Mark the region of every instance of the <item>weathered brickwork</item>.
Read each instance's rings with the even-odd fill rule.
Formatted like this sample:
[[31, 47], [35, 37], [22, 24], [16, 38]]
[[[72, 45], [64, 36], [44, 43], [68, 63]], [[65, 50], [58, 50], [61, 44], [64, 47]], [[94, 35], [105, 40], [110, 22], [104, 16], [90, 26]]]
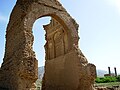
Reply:
[[17, 0], [16, 4], [11, 14], [9, 23], [8, 24], [6, 34], [6, 43], [5, 54], [2, 65], [0, 71], [0, 87], [9, 89], [10, 90], [35, 90], [35, 81], [37, 80], [38, 76], [38, 61], [35, 56], [35, 52], [33, 51], [33, 47], [34, 37], [32, 31], [33, 23], [38, 19], [42, 17], [49, 16], [53, 17], [52, 18], [50, 24], [46, 25], [43, 26], [46, 32], [45, 39], [46, 39], [45, 50], [46, 55], [45, 60], [45, 73], [43, 79], [42, 90], [93, 90], [93, 86], [94, 80], [96, 76], [96, 69], [95, 65], [89, 63], [78, 46], [78, 42], [79, 38], [78, 33], [78, 25], [75, 21], [67, 12], [58, 1], [59, 0]]

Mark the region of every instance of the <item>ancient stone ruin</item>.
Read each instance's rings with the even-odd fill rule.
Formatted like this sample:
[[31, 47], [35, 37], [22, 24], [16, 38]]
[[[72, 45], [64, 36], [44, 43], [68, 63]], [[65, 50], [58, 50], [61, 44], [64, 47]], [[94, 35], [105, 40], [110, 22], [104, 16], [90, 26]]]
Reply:
[[32, 32], [32, 28], [35, 21], [38, 19], [42, 17], [49, 16], [52, 18], [50, 24], [46, 25], [43, 26], [46, 32], [45, 39], [46, 39], [45, 50], [46, 54], [45, 63], [45, 73], [43, 78], [42, 89], [43, 90], [93, 90], [93, 86], [94, 80], [96, 76], [96, 70], [95, 65], [88, 63], [88, 62], [86, 58], [81, 51], [78, 46], [78, 42], [79, 38], [78, 33], [78, 25], [75, 21], [67, 12], [63, 7], [58, 1], [59, 0], [17, 0], [16, 4], [11, 14], [9, 23], [8, 24], [6, 32], [6, 42], [5, 53], [2, 65], [0, 69], [0, 88], [3, 88], [9, 90], [35, 90], [35, 81], [37, 80], [38, 76], [38, 61], [35, 56], [35, 52], [33, 51], [33, 47], [34, 37]]

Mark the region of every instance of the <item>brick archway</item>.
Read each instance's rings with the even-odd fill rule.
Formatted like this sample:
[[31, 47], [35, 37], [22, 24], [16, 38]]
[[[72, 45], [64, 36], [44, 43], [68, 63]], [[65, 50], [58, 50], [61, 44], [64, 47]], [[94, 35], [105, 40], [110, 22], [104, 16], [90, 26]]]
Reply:
[[11, 90], [27, 90], [34, 89], [34, 82], [37, 80], [38, 76], [37, 74], [38, 70], [38, 63], [36, 59], [35, 54], [32, 48], [33, 43], [34, 39], [32, 32], [33, 23], [38, 19], [42, 17], [49, 16], [53, 17], [50, 23], [50, 24], [43, 26], [46, 31], [46, 40], [45, 49], [46, 55], [45, 68], [45, 72], [43, 80], [42, 89], [43, 90], [92, 90], [92, 85], [94, 81], [95, 77], [95, 67], [93, 64], [89, 64], [84, 56], [78, 46], [78, 39], [79, 41], [78, 33], [77, 28], [78, 30], [78, 25], [75, 21], [67, 12], [57, 0], [18, 0], [11, 14], [9, 23], [7, 28], [6, 41], [6, 45], [5, 54], [0, 73], [1, 73], [1, 79], [0, 86], [3, 87], [8, 88]]

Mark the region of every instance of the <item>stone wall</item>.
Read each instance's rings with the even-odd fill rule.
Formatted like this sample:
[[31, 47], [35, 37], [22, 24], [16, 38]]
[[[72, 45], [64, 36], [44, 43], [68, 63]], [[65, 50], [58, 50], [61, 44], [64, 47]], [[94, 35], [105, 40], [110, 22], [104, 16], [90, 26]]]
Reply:
[[42, 87], [43, 87], [42, 90], [78, 90], [92, 90], [92, 85], [96, 76], [95, 67], [93, 64], [88, 63], [87, 59], [86, 58], [81, 51], [78, 46], [78, 45], [73, 44], [72, 50], [70, 52], [68, 49], [68, 38], [69, 38], [67, 33], [65, 29], [59, 22], [52, 18], [51, 23], [47, 25], [44, 25], [44, 28], [46, 32], [46, 42], [45, 46], [46, 56], [45, 73], [44, 77], [43, 82], [44, 83]]

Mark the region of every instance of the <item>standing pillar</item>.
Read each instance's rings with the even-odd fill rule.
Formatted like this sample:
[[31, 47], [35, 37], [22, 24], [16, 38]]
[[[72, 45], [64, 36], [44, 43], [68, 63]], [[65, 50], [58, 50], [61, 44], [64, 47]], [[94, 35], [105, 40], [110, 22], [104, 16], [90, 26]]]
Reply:
[[111, 71], [109, 66], [108, 68], [109, 76], [111, 76]]
[[115, 75], [116, 76], [117, 76], [117, 72], [116, 67], [114, 67]]

